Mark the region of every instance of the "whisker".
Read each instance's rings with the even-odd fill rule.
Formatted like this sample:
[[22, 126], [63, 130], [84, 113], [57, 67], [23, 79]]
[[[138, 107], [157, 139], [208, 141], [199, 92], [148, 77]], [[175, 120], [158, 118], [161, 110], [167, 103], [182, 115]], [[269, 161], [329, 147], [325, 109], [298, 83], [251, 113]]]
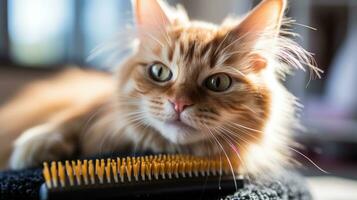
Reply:
[[243, 138], [238, 134], [236, 134], [233, 132], [227, 129], [222, 126], [219, 126], [221, 127], [217, 127], [224, 131], [227, 131], [230, 135], [235, 137], [235, 138], [247, 143], [247, 144], [251, 143], [249, 142]]
[[212, 133], [208, 126], [204, 124], [209, 132], [215, 140], [222, 150], [226, 158], [228, 163], [229, 163], [230, 169], [233, 177], [236, 190], [238, 190], [236, 179], [235, 172], [233, 168], [232, 164], [229, 158], [229, 157], [226, 152], [222, 145], [213, 133], [213, 131]]
[[245, 126], [237, 123], [229, 122], [228, 120], [228, 123], [230, 123], [239, 127], [249, 130], [260, 133], [264, 133], [265, 132], [256, 129]]
[[313, 161], [307, 156], [299, 151], [291, 147], [287, 146], [288, 148], [297, 153], [303, 157], [312, 164], [319, 170], [324, 173], [329, 174], [330, 174], [330, 173], [320, 167]]
[[217, 54], [217, 51], [220, 49], [224, 42], [227, 38], [229, 34], [230, 33], [226, 33], [224, 37], [224, 38], [217, 47], [215, 51], [214, 50], [214, 54]]
[[239, 37], [232, 42], [224, 48], [223, 47], [222, 52], [225, 52], [226, 50], [227, 49], [233, 45], [234, 45], [238, 42], [242, 40], [250, 34], [251, 33], [247, 32], [245, 34], [240, 37]]
[[[220, 164], [219, 173], [219, 189], [221, 189], [221, 183], [223, 171], [222, 160], [222, 154], [221, 152], [223, 151], [218, 151], [219, 153]], [[215, 145], [216, 145], [217, 149], [219, 149], [219, 147], [216, 141], [214, 141], [216, 140], [212, 141], [213, 140], [209, 137], [211, 143], [212, 143], [213, 145], [213, 141]], [[199, 119], [199, 123], [204, 126], [208, 129], [209, 129], [205, 123], [200, 120]], [[192, 117], [189, 116], [189, 117], [191, 120], [191, 121], [193, 120]], [[215, 137], [211, 134], [213, 138]]]
[[[314, 165], [317, 169], [324, 173], [329, 174], [326, 170], [323, 169], [319, 166], [307, 156], [301, 152], [290, 146], [289, 145], [282, 142], [283, 143], [279, 143], [281, 144], [287, 148], [288, 148], [293, 151], [297, 153], [303, 157], [309, 162]], [[259, 138], [254, 135], [252, 135], [246, 132], [242, 132], [244, 133], [251, 137], [255, 138], [255, 139], [259, 140]]]
[[[247, 168], [245, 164], [244, 161], [241, 157], [239, 152], [238, 151], [234, 146], [233, 143], [226, 138], [225, 137], [226, 133], [225, 135], [225, 132], [219, 131], [220, 134], [224, 134], [222, 135], [221, 135], [225, 141], [229, 143], [232, 147], [233, 151], [237, 154], [236, 155], [242, 164], [245, 169], [246, 169], [245, 172], [246, 170], [247, 172]], [[237, 141], [236, 145], [237, 144], [239, 148], [243, 148], [243, 146], [241, 146]], [[249, 182], [250, 182], [251, 178], [250, 179], [249, 174], [246, 174]], [[214, 130], [219, 129], [221, 128], [219, 127], [215, 128], [213, 128]], [[232, 141], [234, 139], [232, 138], [228, 135], [227, 135]]]

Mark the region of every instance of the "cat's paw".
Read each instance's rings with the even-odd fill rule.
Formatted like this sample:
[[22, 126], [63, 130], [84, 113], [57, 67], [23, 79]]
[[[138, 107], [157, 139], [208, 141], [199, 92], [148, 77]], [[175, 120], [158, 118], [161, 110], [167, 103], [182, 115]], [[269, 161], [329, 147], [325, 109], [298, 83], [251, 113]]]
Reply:
[[70, 141], [66, 141], [61, 131], [57, 129], [53, 126], [49, 124], [45, 124], [43, 125], [37, 126], [27, 130], [15, 141], [13, 151], [9, 161], [9, 165], [11, 169], [23, 169], [29, 167], [37, 166], [44, 161], [51, 160], [57, 160], [73, 153], [74, 149], [74, 143]]

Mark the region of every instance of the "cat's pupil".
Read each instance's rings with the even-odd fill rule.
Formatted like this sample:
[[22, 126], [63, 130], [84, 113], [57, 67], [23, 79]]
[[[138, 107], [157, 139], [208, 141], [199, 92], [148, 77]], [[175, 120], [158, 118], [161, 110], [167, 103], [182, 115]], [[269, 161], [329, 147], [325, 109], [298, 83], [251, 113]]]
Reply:
[[215, 84], [216, 88], [219, 88], [221, 80], [220, 81], [220, 77], [218, 77], [214, 80], [217, 80], [215, 81], [216, 83]]
[[159, 67], [158, 74], [157, 76], [161, 78], [163, 68], [161, 67]]

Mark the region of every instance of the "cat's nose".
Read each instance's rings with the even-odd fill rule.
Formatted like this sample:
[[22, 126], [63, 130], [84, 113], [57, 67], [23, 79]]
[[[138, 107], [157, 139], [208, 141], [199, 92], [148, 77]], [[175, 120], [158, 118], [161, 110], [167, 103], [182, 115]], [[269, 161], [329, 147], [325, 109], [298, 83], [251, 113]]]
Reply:
[[182, 98], [180, 99], [169, 99], [169, 101], [172, 105], [177, 113], [181, 113], [182, 111], [188, 107], [193, 105], [194, 104], [190, 101], [186, 99], [182, 99]]

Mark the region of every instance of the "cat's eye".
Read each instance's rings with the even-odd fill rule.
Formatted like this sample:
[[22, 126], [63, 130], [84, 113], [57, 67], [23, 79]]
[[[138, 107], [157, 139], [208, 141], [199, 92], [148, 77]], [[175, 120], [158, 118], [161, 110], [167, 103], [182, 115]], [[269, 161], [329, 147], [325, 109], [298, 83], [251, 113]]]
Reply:
[[155, 63], [149, 66], [149, 70], [148, 72], [151, 78], [156, 81], [159, 82], [164, 82], [169, 81], [172, 77], [172, 73], [170, 69], [168, 67], [161, 63]]
[[213, 91], [218, 92], [222, 92], [228, 90], [232, 83], [232, 81], [231, 77], [224, 73], [218, 73], [213, 75], [212, 75], [207, 78], [204, 83], [207, 88]]

